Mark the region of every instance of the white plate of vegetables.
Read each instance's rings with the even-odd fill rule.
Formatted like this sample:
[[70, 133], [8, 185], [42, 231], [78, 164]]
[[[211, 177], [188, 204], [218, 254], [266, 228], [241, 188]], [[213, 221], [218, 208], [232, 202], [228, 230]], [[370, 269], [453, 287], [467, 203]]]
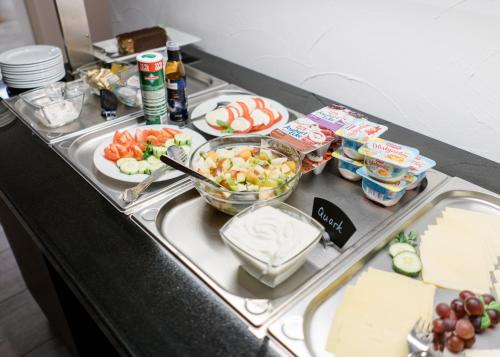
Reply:
[[[111, 138], [102, 142], [96, 149], [94, 153], [94, 165], [99, 172], [111, 178], [125, 182], [138, 183], [142, 181], [154, 171], [165, 165], [159, 158], [166, 153], [168, 146], [173, 145], [179, 146], [189, 156], [194, 149], [207, 141], [198, 133], [185, 127], [181, 130], [178, 126], [170, 125], [150, 125], [138, 127], [134, 130], [116, 131]], [[165, 181], [184, 175], [179, 171], [170, 169], [156, 181]]]

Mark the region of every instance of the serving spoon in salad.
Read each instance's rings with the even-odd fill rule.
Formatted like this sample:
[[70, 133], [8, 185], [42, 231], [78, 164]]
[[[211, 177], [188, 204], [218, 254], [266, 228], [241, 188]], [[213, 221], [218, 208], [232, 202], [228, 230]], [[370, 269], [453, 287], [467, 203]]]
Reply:
[[162, 155], [160, 158], [161, 161], [169, 166], [186, 174], [208, 183], [219, 188], [226, 190], [226, 188], [218, 183], [195, 171], [183, 164], [184, 160], [179, 160], [181, 152], [185, 154], [183, 150], [176, 146], [171, 146], [167, 148], [167, 152], [168, 156]]

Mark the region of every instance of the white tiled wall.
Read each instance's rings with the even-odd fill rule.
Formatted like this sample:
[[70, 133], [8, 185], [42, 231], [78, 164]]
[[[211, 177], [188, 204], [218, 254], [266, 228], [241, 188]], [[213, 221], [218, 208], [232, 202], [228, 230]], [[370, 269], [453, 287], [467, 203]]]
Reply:
[[500, 2], [491, 0], [301, 0], [257, 0], [253, 1], [233, 0], [183, 0], [179, 1], [153, 0], [112, 0], [113, 28], [118, 33], [158, 24], [169, 25], [192, 33], [202, 38], [201, 47], [206, 51], [292, 84], [334, 99], [438, 139], [499, 162], [500, 156]]

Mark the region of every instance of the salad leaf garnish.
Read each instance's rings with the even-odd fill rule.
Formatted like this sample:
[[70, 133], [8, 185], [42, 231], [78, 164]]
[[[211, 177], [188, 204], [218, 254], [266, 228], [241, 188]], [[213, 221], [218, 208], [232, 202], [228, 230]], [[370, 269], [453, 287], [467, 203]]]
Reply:
[[391, 244], [396, 243], [405, 243], [409, 244], [413, 246], [417, 246], [418, 235], [416, 232], [412, 231], [407, 235], [406, 235], [403, 230], [396, 235], [391, 243]]

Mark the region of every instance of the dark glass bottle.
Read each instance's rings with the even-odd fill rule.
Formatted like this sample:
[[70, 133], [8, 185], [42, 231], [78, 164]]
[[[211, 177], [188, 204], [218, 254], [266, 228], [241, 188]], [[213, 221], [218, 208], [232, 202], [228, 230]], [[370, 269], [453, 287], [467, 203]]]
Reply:
[[168, 41], [167, 44], [167, 61], [165, 67], [165, 73], [167, 92], [167, 98], [170, 120], [176, 122], [184, 122], [188, 120], [188, 114], [186, 88], [186, 77], [185, 68], [182, 62], [181, 54], [179, 46], [176, 42]]

